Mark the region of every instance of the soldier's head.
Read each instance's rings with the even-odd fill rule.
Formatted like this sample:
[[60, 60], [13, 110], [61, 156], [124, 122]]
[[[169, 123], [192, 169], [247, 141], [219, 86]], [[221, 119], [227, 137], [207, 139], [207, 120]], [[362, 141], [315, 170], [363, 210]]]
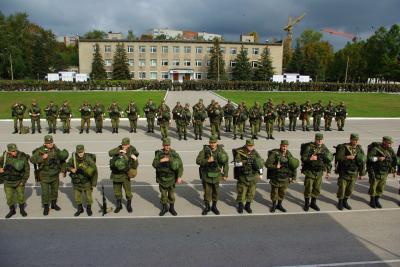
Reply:
[[151, 104], [153, 103], [152, 99], [148, 99], [148, 103]]
[[209, 140], [209, 144], [211, 149], [214, 150], [216, 149], [218, 144], [218, 140], [216, 136], [214, 135], [212, 135]]
[[96, 106], [99, 106], [100, 104], [100, 102], [98, 101], [96, 101]]
[[49, 149], [52, 149], [54, 146], [53, 137], [50, 135], [46, 135], [44, 138], [44, 146]]
[[288, 140], [281, 140], [280, 147], [280, 151], [284, 153], [286, 153], [288, 151], [288, 147], [289, 143]]
[[163, 149], [165, 152], [169, 152], [170, 150], [171, 144], [171, 140], [168, 138], [163, 138], [162, 143]]
[[187, 109], [191, 107], [190, 106], [189, 103], [186, 103], [185, 105], [185, 109], [186, 107]]
[[331, 105], [332, 105], [332, 101], [329, 101], [328, 104]]
[[350, 143], [353, 147], [357, 145], [359, 141], [359, 134], [353, 133], [350, 135]]
[[322, 104], [322, 100], [319, 100], [318, 103], [321, 104]]
[[390, 136], [384, 136], [382, 140], [382, 143], [383, 147], [388, 148], [392, 146], [393, 140]]
[[308, 100], [307, 99], [306, 104], [310, 104], [311, 102], [312, 101]]
[[50, 101], [50, 106], [53, 106], [54, 104], [54, 102], [52, 101]]
[[255, 103], [256, 108], [257, 107], [261, 106], [260, 105], [260, 104], [257, 100]]
[[246, 142], [246, 148], [250, 153], [253, 149], [254, 151], [254, 140], [252, 139], [247, 139]]
[[344, 106], [345, 105], [343, 101], [341, 101], [340, 104], [342, 106]]
[[213, 98], [211, 101], [211, 104], [214, 104], [215, 102], [215, 100]]
[[317, 146], [321, 146], [323, 143], [323, 134], [321, 133], [316, 133], [315, 136], [315, 143]]
[[135, 101], [133, 100], [130, 101], [131, 104], [135, 104]]
[[203, 104], [201, 103], [203, 103], [203, 99], [200, 98], [199, 101], [199, 103]]
[[231, 102], [231, 100], [228, 100], [228, 104], [232, 103]]
[[293, 105], [297, 105], [297, 102], [295, 101], [293, 101]]
[[285, 100], [282, 100], [282, 104], [285, 104]]
[[113, 106], [116, 106], [117, 104], [115, 100], [113, 100], [112, 103]]
[[83, 104], [85, 105], [88, 105], [88, 101], [86, 100], [85, 99]]
[[130, 146], [130, 139], [127, 137], [126, 137], [122, 139], [121, 146], [123, 150], [125, 150], [129, 148]]
[[178, 106], [180, 106], [180, 102], [179, 101], [175, 104]]
[[15, 157], [17, 156], [17, 150], [18, 152], [16, 144], [12, 143], [10, 144], [8, 144], [7, 147], [7, 151], [10, 156]]
[[66, 99], [63, 103], [64, 106], [67, 106], [68, 105], [68, 101]]
[[269, 101], [267, 102], [272, 103], [272, 99], [271, 98], [267, 100]]
[[37, 104], [36, 100], [33, 99], [32, 102], [32, 106], [36, 106]]
[[85, 152], [84, 145], [80, 144], [76, 146], [76, 153], [78, 156], [78, 157], [82, 158], [84, 156]]

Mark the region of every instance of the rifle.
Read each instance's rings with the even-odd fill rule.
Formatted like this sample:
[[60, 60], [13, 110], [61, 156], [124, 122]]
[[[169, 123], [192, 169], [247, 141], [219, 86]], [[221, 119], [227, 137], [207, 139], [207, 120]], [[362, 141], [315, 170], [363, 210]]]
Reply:
[[104, 185], [102, 185], [102, 215], [103, 217], [106, 213], [107, 215], [107, 205], [104, 189]]

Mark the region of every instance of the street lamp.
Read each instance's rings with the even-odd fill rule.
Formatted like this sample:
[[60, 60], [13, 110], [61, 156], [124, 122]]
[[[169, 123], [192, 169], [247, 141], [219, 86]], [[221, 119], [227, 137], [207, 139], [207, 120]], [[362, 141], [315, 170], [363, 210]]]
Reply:
[[4, 48], [4, 51], [8, 51], [9, 53], [10, 66], [11, 72], [11, 80], [15, 79], [14, 78], [13, 73], [13, 69], [12, 58], [11, 51], [6, 48]]

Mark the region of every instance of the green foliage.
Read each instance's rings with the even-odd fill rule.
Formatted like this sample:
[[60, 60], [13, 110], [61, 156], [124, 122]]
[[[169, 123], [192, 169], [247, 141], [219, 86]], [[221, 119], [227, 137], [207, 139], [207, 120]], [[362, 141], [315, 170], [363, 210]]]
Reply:
[[93, 57], [92, 66], [92, 71], [90, 75], [91, 79], [95, 80], [99, 80], [106, 79], [107, 77], [106, 71], [104, 66], [104, 62], [102, 56], [99, 51], [99, 46], [96, 42], [95, 48], [96, 47]]
[[130, 79], [130, 74], [128, 62], [126, 52], [123, 44], [117, 44], [116, 50], [114, 54], [113, 61], [113, 69], [112, 76], [114, 80], [126, 80]]
[[274, 73], [274, 69], [272, 65], [272, 60], [271, 60], [269, 48], [266, 46], [263, 50], [260, 63], [256, 68], [254, 72], [254, 76], [253, 80], [260, 81], [269, 81], [272, 77]]
[[130, 40], [131, 41], [136, 39], [135, 35], [134, 35], [132, 30], [130, 30], [128, 31], [127, 40]]
[[233, 80], [242, 81], [246, 81], [251, 80], [252, 72], [251, 65], [247, 56], [247, 52], [244, 50], [244, 46], [242, 45], [239, 53], [237, 56], [235, 61], [236, 63], [232, 69], [232, 78]]
[[219, 39], [215, 37], [213, 47], [210, 53], [210, 66], [208, 67], [208, 71], [207, 78], [211, 80], [224, 80], [226, 79], [225, 66], [225, 61], [224, 61], [222, 52], [220, 46]]
[[99, 30], [93, 30], [84, 34], [83, 38], [86, 39], [100, 40], [104, 40], [107, 36], [107, 33], [103, 31]]

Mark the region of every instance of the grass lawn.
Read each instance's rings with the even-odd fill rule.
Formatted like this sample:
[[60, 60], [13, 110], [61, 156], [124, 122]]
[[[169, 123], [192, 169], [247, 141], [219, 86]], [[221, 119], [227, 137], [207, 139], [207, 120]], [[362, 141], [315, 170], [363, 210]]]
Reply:
[[259, 101], [262, 106], [270, 97], [275, 105], [281, 103], [283, 99], [288, 103], [295, 101], [299, 104], [305, 103], [308, 100], [315, 104], [318, 100], [323, 100], [323, 105], [326, 105], [330, 99], [336, 105], [343, 101], [347, 107], [348, 117], [400, 117], [400, 94], [368, 93], [347, 93], [325, 92], [264, 92], [242, 91], [215, 91], [220, 95], [237, 103], [244, 101], [248, 107], [254, 104], [255, 101]]
[[[35, 98], [42, 110], [46, 107], [50, 100], [52, 100], [59, 106], [61, 106], [64, 100], [68, 100], [73, 112], [74, 117], [80, 117], [79, 108], [84, 100], [88, 100], [90, 104], [95, 105], [96, 101], [98, 101], [108, 108], [114, 99], [124, 111], [130, 101], [134, 100], [138, 106], [142, 115], [143, 115], [143, 107], [149, 98], [152, 98], [154, 103], [159, 104], [164, 97], [166, 91], [137, 91], [109, 92], [111, 91], [103, 92], [90, 92], [0, 92], [0, 119], [11, 119], [11, 107], [14, 102], [18, 101], [24, 104], [29, 108], [31, 104], [31, 100]], [[25, 114], [25, 118], [29, 118], [27, 111]]]

